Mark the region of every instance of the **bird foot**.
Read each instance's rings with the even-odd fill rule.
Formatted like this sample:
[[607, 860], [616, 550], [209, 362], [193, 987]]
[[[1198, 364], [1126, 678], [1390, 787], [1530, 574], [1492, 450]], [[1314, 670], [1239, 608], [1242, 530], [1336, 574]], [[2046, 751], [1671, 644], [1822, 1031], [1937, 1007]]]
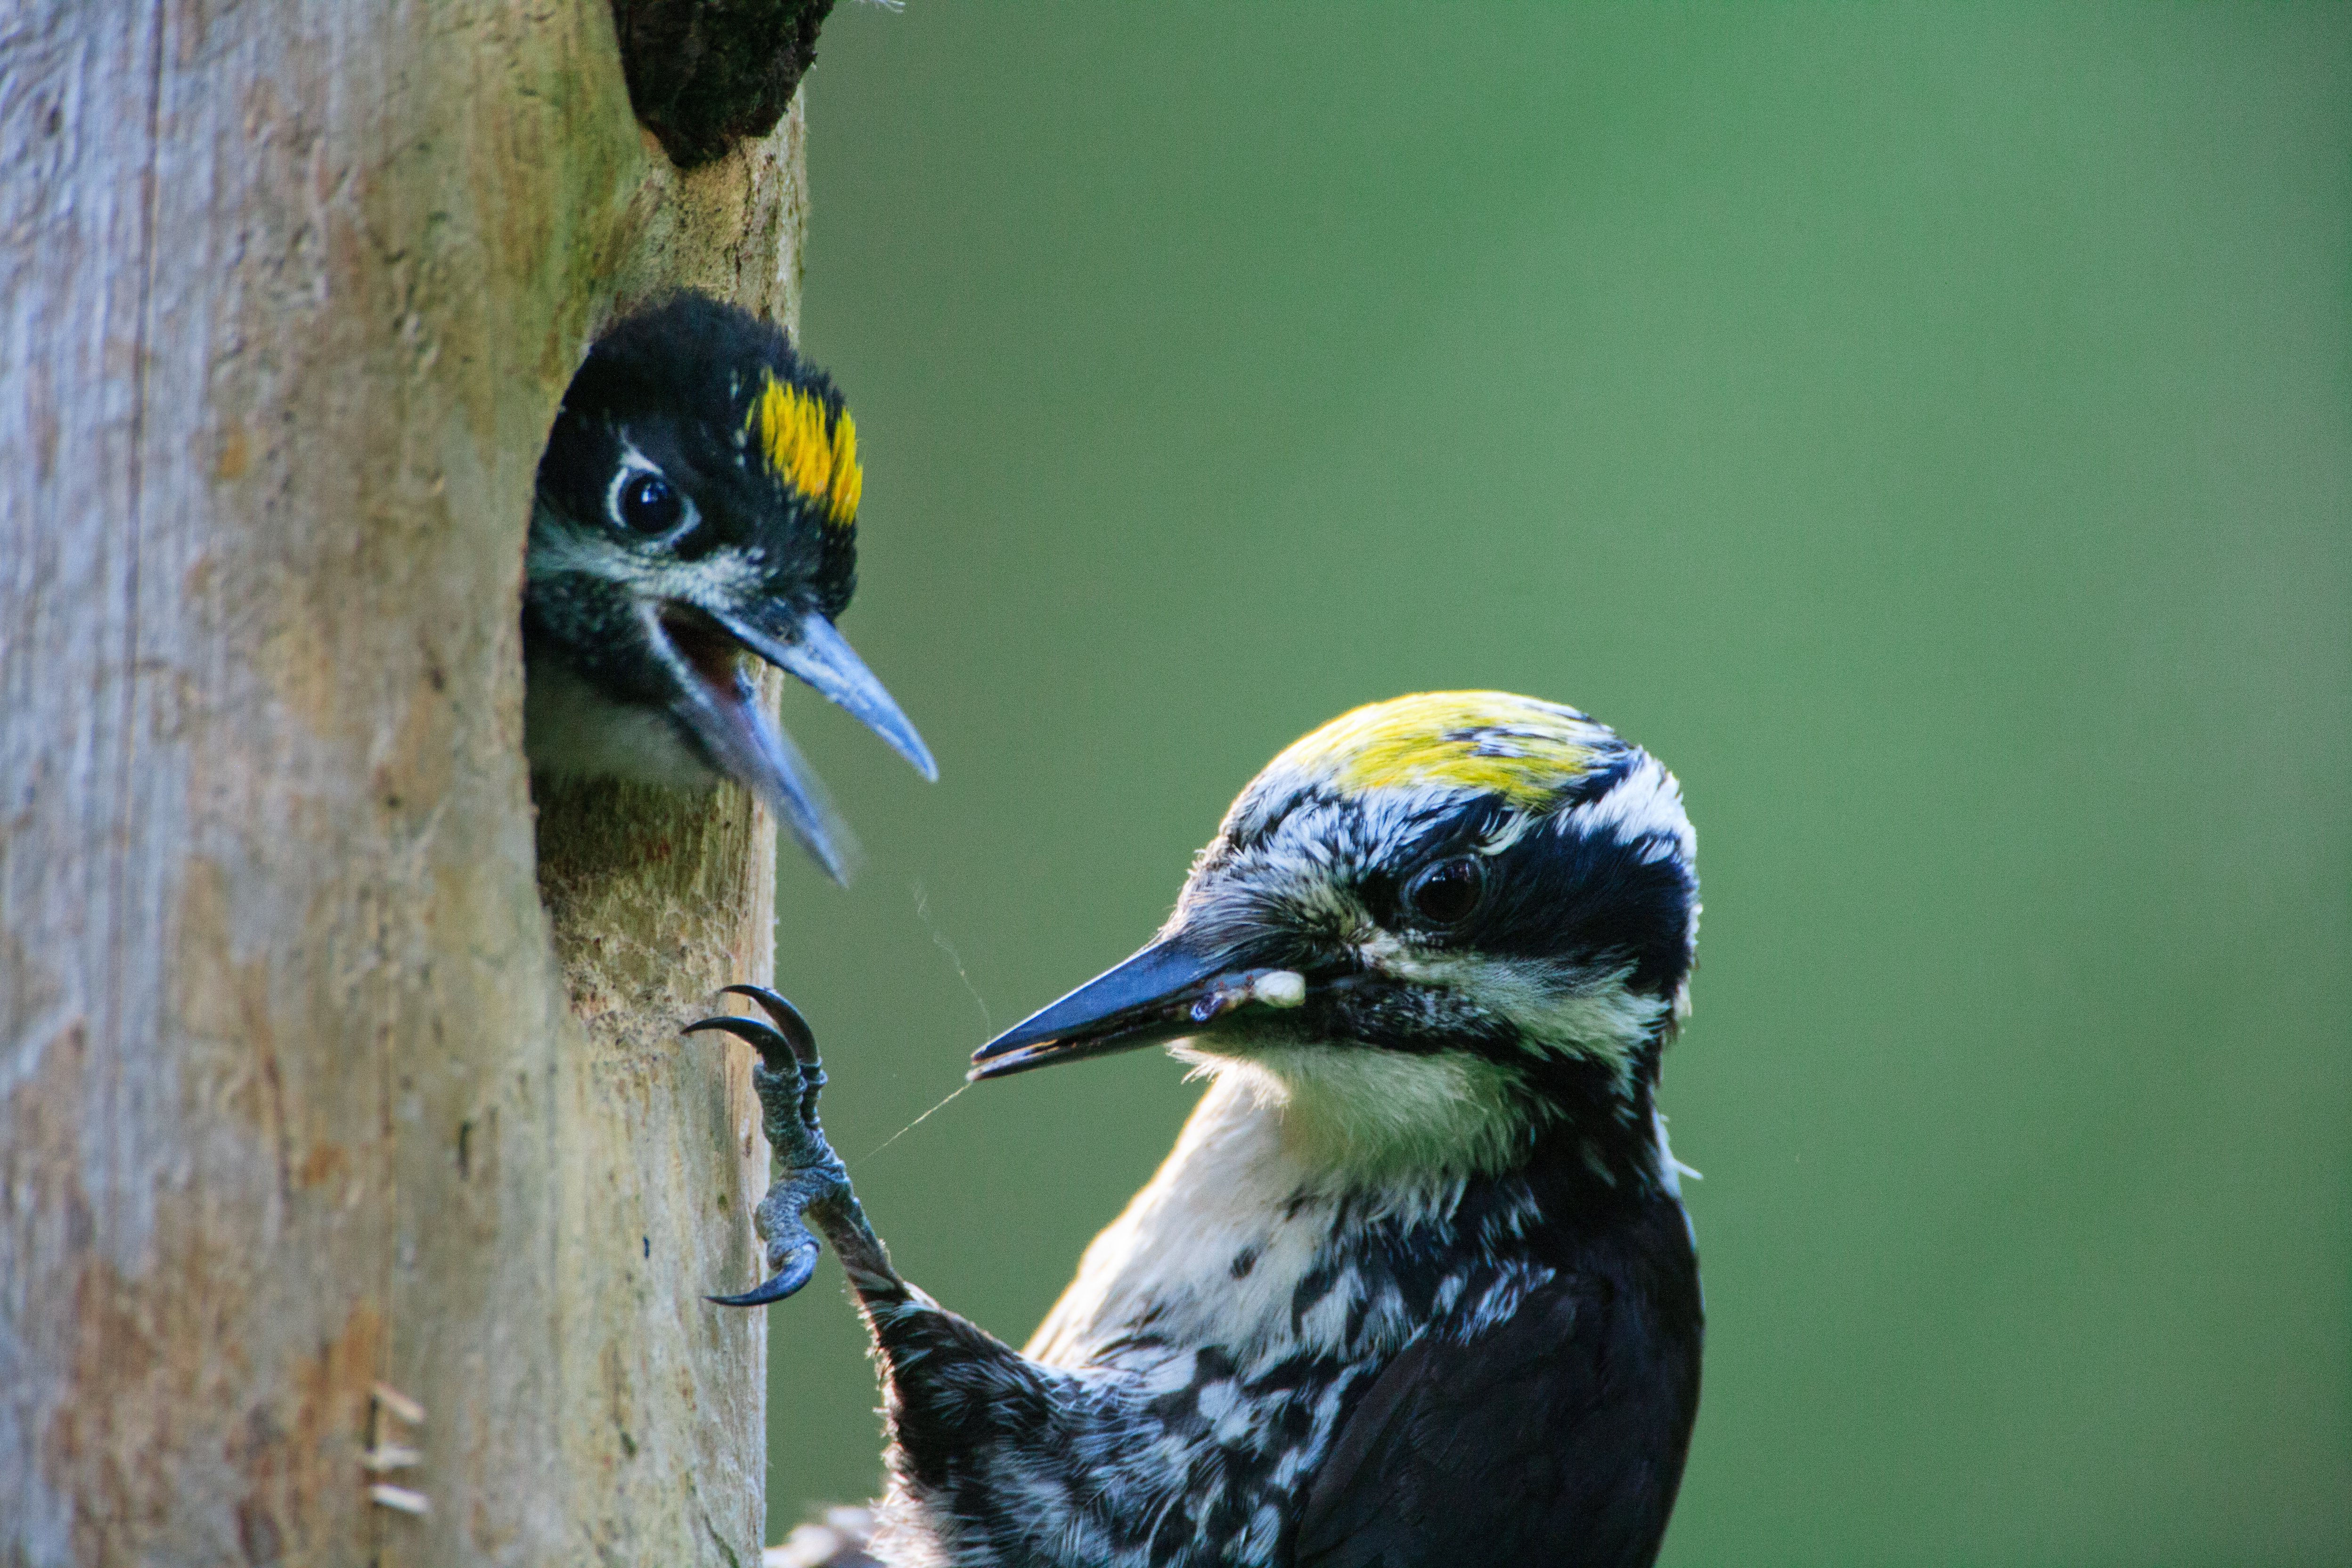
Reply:
[[782, 1300], [803, 1289], [814, 1273], [820, 1244], [803, 1217], [814, 1205], [855, 1213], [856, 1205], [845, 1164], [829, 1146], [817, 1117], [817, 1096], [826, 1081], [810, 1026], [790, 1001], [766, 987], [738, 984], [722, 991], [751, 999], [772, 1021], [732, 1016], [708, 1017], [687, 1027], [684, 1034], [719, 1030], [751, 1043], [761, 1058], [752, 1069], [752, 1083], [762, 1105], [764, 1132], [781, 1162], [782, 1171], [754, 1210], [754, 1226], [762, 1240], [771, 1278], [749, 1291], [707, 1298], [720, 1306], [753, 1307]]

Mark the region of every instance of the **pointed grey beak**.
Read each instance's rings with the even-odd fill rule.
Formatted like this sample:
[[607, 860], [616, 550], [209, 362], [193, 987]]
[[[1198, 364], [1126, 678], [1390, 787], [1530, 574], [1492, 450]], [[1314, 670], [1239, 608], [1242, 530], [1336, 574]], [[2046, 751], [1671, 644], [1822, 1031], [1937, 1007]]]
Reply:
[[867, 668], [829, 620], [814, 611], [782, 611], [771, 617], [774, 629], [733, 612], [705, 607], [706, 611], [751, 652], [793, 675], [866, 724], [929, 782], [937, 782], [938, 769], [924, 742], [884, 687]]
[[667, 653], [679, 679], [672, 710], [686, 721], [719, 771], [745, 784], [766, 802], [811, 858], [838, 884], [846, 887], [857, 853], [855, 838], [827, 797], [820, 782], [768, 709], [740, 659], [736, 629], [689, 605], [656, 609], [648, 605], [656, 647]]
[[1200, 1034], [1223, 1015], [1249, 1003], [1277, 1009], [1301, 1005], [1309, 983], [1297, 971], [1239, 967], [1232, 952], [1203, 950], [1180, 934], [1152, 942], [1124, 962], [1007, 1030], [974, 1053], [971, 1080], [1001, 1077], [1055, 1063], [1123, 1052]]
[[680, 601], [654, 610], [663, 642], [684, 668], [678, 709], [721, 771], [750, 786], [769, 805], [803, 848], [835, 882], [845, 887], [857, 855], [856, 841], [818, 780], [738, 663], [739, 647], [788, 671], [856, 717], [912, 764], [926, 780], [936, 782], [937, 766], [911, 723], [830, 622], [816, 612], [781, 607], [756, 619], [731, 610]]

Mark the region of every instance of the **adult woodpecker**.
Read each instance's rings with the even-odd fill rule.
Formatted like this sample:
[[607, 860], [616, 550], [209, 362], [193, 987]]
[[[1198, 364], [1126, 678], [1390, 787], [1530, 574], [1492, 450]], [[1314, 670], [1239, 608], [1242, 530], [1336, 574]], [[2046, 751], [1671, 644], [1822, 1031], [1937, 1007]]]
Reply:
[[1574, 709], [1489, 691], [1413, 695], [1349, 713], [1287, 748], [1235, 801], [1157, 937], [1140, 952], [982, 1047], [972, 1077], [989, 1079], [1161, 1042], [1213, 1080], [1164, 1166], [1087, 1252], [1075, 1280], [1023, 1353], [941, 1307], [896, 1275], [816, 1125], [814, 1044], [782, 998], [753, 992], [777, 1023], [707, 1019], [762, 1048], [756, 1080], [785, 1173], [757, 1213], [774, 1279], [733, 1301], [777, 1300], [806, 1281], [817, 1251], [804, 1213], [836, 1247], [870, 1329], [885, 1376], [891, 1484], [865, 1559], [897, 1563], [1470, 1568], [1491, 1564], [1646, 1565], [1655, 1557], [1682, 1470], [1698, 1394], [1702, 1308], [1694, 1244], [1654, 1095], [1662, 1049], [1685, 1014], [1698, 913], [1693, 835], [1672, 773]]
[[607, 774], [660, 784], [698, 785], [730, 776], [762, 797], [834, 879], [845, 880], [853, 844], [803, 759], [758, 696], [744, 655], [782, 667], [854, 714], [930, 780], [937, 767], [912, 725], [834, 626], [855, 590], [856, 516], [862, 482], [854, 423], [829, 379], [800, 360], [782, 331], [731, 305], [689, 291], [628, 316], [598, 339], [564, 395], [540, 467], [525, 567], [526, 748], [535, 769], [554, 774]]

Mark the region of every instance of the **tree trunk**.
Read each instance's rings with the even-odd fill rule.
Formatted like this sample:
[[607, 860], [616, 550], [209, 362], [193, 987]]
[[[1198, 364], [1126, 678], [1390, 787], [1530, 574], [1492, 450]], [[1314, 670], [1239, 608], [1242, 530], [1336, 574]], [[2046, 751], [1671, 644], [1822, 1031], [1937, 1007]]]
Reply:
[[747, 1215], [767, 1166], [740, 1047], [673, 1033], [719, 984], [768, 973], [773, 828], [731, 787], [704, 800], [588, 786], [542, 800], [537, 837], [520, 748], [520, 574], [534, 468], [555, 403], [591, 336], [619, 305], [690, 282], [790, 321], [797, 302], [801, 119], [685, 177], [631, 120], [605, 1], [9, 2], [0, 33], [0, 1563], [756, 1562], [763, 1479], [761, 1323], [698, 1299], [756, 1278]]

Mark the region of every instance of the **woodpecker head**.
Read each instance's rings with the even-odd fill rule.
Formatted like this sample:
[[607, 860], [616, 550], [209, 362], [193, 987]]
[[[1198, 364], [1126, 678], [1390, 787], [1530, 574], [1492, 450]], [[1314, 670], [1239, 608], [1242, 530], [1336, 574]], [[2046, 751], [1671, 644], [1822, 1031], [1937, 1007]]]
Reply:
[[1336, 1163], [1372, 1173], [1401, 1167], [1457, 1174], [1509, 1168], [1549, 1131], [1570, 1131], [1596, 1164], [1653, 1167], [1652, 1094], [1661, 1049], [1685, 1011], [1699, 910], [1693, 835], [1674, 776], [1645, 752], [1573, 709], [1500, 692], [1418, 694], [1353, 710], [1291, 745], [1244, 790], [1194, 867], [1166, 927], [1136, 955], [1006, 1032], [975, 1054], [977, 1079], [1163, 1042], [1210, 1073], [1240, 1075]]
[[856, 716], [929, 779], [937, 770], [918, 733], [833, 625], [855, 591], [856, 516], [861, 485], [854, 423], [829, 379], [802, 363], [779, 329], [709, 297], [688, 292], [628, 317], [598, 340], [564, 395], [541, 465], [527, 561], [525, 626], [531, 666], [528, 743], [536, 765], [556, 772], [612, 773], [670, 783], [724, 773], [757, 792], [836, 880], [845, 878], [849, 844], [815, 780], [756, 693], [745, 656], [782, 667]]

